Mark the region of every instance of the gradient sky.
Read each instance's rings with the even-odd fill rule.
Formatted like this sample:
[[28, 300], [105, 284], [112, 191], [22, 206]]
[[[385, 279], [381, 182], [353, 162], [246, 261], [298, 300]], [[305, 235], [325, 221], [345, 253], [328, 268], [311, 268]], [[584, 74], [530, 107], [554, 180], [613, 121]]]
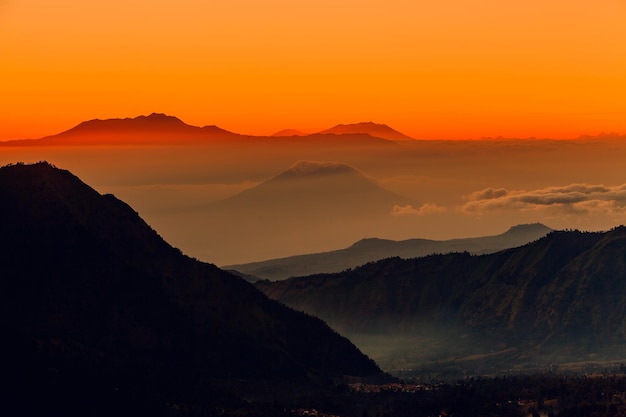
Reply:
[[287, 127], [313, 132], [340, 123], [371, 121], [388, 124], [416, 138], [466, 138], [501, 135], [511, 137], [572, 137], [603, 132], [626, 132], [626, 0], [533, 0], [506, 2], [499, 0], [451, 0], [420, 2], [412, 0], [269, 0], [169, 1], [159, 0], [0, 0], [0, 140], [30, 138], [60, 132], [82, 121], [95, 118], [130, 117], [159, 111], [174, 115], [193, 125], [215, 124], [239, 133], [268, 134]]

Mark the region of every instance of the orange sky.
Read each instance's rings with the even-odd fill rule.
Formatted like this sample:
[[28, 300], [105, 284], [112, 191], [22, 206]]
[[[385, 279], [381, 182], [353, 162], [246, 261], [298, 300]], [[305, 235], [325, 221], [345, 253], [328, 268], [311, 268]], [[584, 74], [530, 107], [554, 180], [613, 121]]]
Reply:
[[451, 0], [422, 2], [411, 0], [213, 0], [90, 0], [0, 0], [0, 140], [35, 137], [56, 133], [87, 119], [134, 116], [156, 112], [169, 113], [195, 125], [214, 124], [239, 133], [268, 134], [286, 127], [315, 132], [338, 123], [369, 121], [385, 123], [416, 138], [460, 138], [503, 135], [508, 136], [568, 137], [605, 132], [626, 132], [626, 0], [529, 0], [511, 3], [500, 0]]

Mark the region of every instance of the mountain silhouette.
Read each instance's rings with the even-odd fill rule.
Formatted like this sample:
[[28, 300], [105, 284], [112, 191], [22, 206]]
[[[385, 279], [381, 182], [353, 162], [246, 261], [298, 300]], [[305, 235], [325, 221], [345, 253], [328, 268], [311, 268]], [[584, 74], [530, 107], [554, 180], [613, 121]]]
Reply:
[[508, 248], [519, 246], [542, 237], [552, 230], [547, 226], [537, 223], [535, 224], [518, 225], [499, 235], [473, 238], [463, 238], [438, 241], [426, 239], [411, 239], [399, 241], [375, 238], [363, 239], [344, 249], [320, 253], [308, 254], [237, 265], [224, 265], [224, 269], [237, 271], [250, 280], [267, 279], [274, 281], [296, 276], [338, 272], [359, 266], [369, 262], [391, 257], [412, 258], [437, 253], [445, 253], [461, 251], [466, 251], [477, 254], [482, 253], [489, 253]]
[[412, 138], [400, 132], [399, 132], [384, 124], [379, 124], [371, 122], [360, 122], [362, 123], [348, 124], [339, 124], [331, 128], [318, 132], [321, 134], [335, 134], [337, 135], [363, 133], [368, 134], [372, 136], [396, 141], [409, 140], [414, 140]]
[[[404, 337], [396, 346], [395, 355], [406, 359], [416, 355], [415, 341], [429, 335], [432, 348], [428, 353], [429, 361], [463, 357], [462, 352], [472, 352], [473, 357], [501, 350], [515, 355], [501, 365], [504, 369], [522, 361], [536, 363], [566, 362], [591, 356], [612, 360], [621, 359], [626, 341], [624, 326], [626, 310], [626, 229], [622, 226], [608, 232], [559, 231], [524, 246], [485, 255], [472, 255], [466, 252], [410, 259], [390, 258], [336, 274], [321, 274], [275, 282], [259, 281], [256, 285], [269, 296], [295, 308], [321, 317], [334, 327], [350, 337], [363, 349], [376, 357], [375, 351], [367, 349], [366, 339], [392, 340]], [[390, 357], [381, 354], [378, 359], [390, 366]]]
[[381, 187], [354, 167], [341, 163], [333, 162], [299, 161], [282, 173], [258, 185], [200, 211], [201, 215], [214, 220], [216, 224], [210, 228], [232, 237], [232, 242], [222, 241], [222, 245], [230, 244], [243, 250], [267, 258], [266, 253], [290, 253], [297, 248], [296, 243], [311, 247], [327, 246], [329, 238], [351, 240], [375, 225], [382, 228], [393, 217], [389, 214], [396, 204], [413, 204], [408, 198], [393, 193]]
[[56, 145], [117, 145], [122, 144], [126, 145], [149, 144], [183, 144], [204, 143], [211, 140], [236, 139], [241, 135], [227, 131], [216, 126], [208, 126], [200, 127], [188, 125], [176, 117], [158, 113], [153, 113], [147, 116], [140, 116], [133, 118], [96, 119], [83, 122], [76, 126], [66, 131], [39, 139], [4, 142], [5, 145], [43, 145], [47, 146]]
[[382, 188], [355, 168], [344, 163], [321, 161], [299, 161], [283, 172], [271, 179], [231, 197], [222, 203], [232, 210], [251, 207], [258, 213], [266, 209], [274, 210], [282, 216], [287, 215], [310, 219], [319, 215], [325, 216], [330, 213], [355, 215], [375, 213], [387, 215], [395, 205], [413, 203], [410, 199], [400, 196]]
[[168, 244], [127, 205], [111, 195], [101, 195], [70, 173], [45, 163], [0, 167], [0, 290], [3, 373], [12, 386], [5, 394], [22, 407], [23, 414], [108, 415], [168, 415], [172, 408], [194, 410], [200, 414], [218, 405], [224, 406], [244, 395], [249, 399], [287, 396], [298, 390], [324, 386], [350, 375], [359, 377], [382, 376], [376, 364], [357, 350], [349, 341], [328, 328], [321, 320], [299, 313], [267, 298], [247, 282], [213, 266], [190, 258]]
[[206, 242], [206, 259], [219, 259], [219, 264], [231, 264], [252, 255], [257, 259], [268, 259], [280, 254], [293, 255], [305, 251], [312, 252], [328, 246], [329, 241], [349, 242], [368, 231], [387, 230], [396, 226], [397, 216], [391, 215], [394, 205], [415, 204], [412, 200], [384, 189], [354, 167], [342, 163], [332, 162], [301, 161], [274, 177], [227, 199], [197, 207], [189, 214], [190, 218], [197, 219], [197, 226], [208, 235], [217, 234], [222, 237], [219, 241]]
[[[147, 116], [143, 115], [132, 118], [95, 119], [83, 122], [72, 128], [57, 134], [36, 139], [27, 139], [0, 141], [0, 146], [79, 146], [102, 145], [226, 145], [260, 146], [260, 150], [267, 151], [267, 145], [307, 147], [312, 146], [316, 148], [323, 147], [385, 146], [394, 144], [391, 140], [373, 134], [364, 129], [346, 130], [345, 134], [339, 132], [317, 133], [308, 135], [292, 129], [284, 130], [270, 136], [262, 136], [244, 135], [228, 131], [213, 125], [201, 127], [189, 125], [176, 117], [160, 113], [153, 113]], [[395, 137], [392, 129], [379, 125], [371, 124], [370, 128], [372, 132], [382, 132]]]
[[283, 129], [272, 134], [271, 136], [274, 137], [282, 137], [301, 136], [306, 136], [306, 134], [301, 131], [294, 129]]

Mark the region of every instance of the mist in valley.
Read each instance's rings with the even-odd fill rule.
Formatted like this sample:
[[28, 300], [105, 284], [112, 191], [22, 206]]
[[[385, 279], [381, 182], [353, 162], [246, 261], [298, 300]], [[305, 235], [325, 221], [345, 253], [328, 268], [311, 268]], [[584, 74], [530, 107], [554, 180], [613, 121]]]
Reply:
[[[500, 383], [502, 376], [510, 384], [534, 384], [534, 379], [547, 375], [563, 387], [559, 378], [568, 378], [568, 393], [578, 387], [578, 375], [620, 370], [626, 361], [623, 318], [625, 291], [619, 279], [624, 269], [623, 228], [611, 229], [612, 237], [556, 274], [558, 263], [600, 236], [572, 231], [551, 233], [547, 236], [560, 241], [551, 246], [539, 236], [551, 229], [609, 230], [626, 220], [626, 174], [621, 164], [626, 154], [626, 143], [620, 140], [587, 139], [578, 141], [520, 140], [440, 141], [328, 145], [262, 141], [258, 143], [180, 146], [0, 147], [0, 164], [45, 160], [74, 174], [101, 193], [111, 193], [136, 210], [143, 220], [169, 243], [191, 257], [221, 266], [346, 248], [366, 237], [399, 240], [422, 238], [440, 241], [437, 255], [411, 259], [389, 258], [344, 270], [342, 283], [333, 282], [334, 275], [318, 271], [284, 293], [296, 296], [311, 283], [314, 290], [294, 303], [275, 297], [263, 288], [291, 281], [256, 281], [259, 277], [248, 277], [263, 293], [310, 317], [319, 317], [335, 331], [328, 334], [348, 337], [345, 345], [387, 373], [377, 381], [399, 378], [411, 384], [433, 390], [407, 394], [419, 406], [441, 395], [443, 405], [453, 400], [441, 381], [450, 383], [454, 390], [473, 392], [475, 380], [486, 386]], [[491, 253], [496, 238], [508, 230], [534, 230], [535, 235], [522, 236], [529, 246], [514, 248], [525, 242], [516, 240], [497, 243], [513, 248], [482, 257], [470, 253]], [[265, 334], [257, 311], [245, 303], [234, 303], [210, 290], [224, 305], [236, 305], [254, 317], [244, 324], [256, 334]], [[380, 397], [358, 391], [351, 394], [372, 402], [372, 410], [381, 410]], [[226, 281], [249, 289], [256, 297], [265, 298], [247, 284], [224, 271]], [[410, 262], [430, 264], [420, 272], [412, 272]], [[133, 244], [126, 241], [114, 251], [132, 252]], [[233, 344], [232, 353], [257, 342]], [[523, 397], [502, 392], [504, 402]], [[221, 323], [227, 316], [239, 321], [237, 315], [211, 316]], [[482, 237], [466, 248], [466, 237]], [[247, 389], [232, 388], [237, 395], [248, 395]], [[318, 340], [311, 339], [301, 346], [318, 346]], [[223, 362], [225, 369], [232, 371], [231, 363]], [[541, 394], [526, 395], [537, 401]], [[501, 260], [518, 250], [511, 260]], [[461, 400], [459, 410], [469, 407]]]
[[[626, 363], [626, 343], [585, 342], [578, 346], [571, 342], [518, 343], [505, 337], [496, 337], [488, 332], [478, 332], [452, 325], [434, 327], [429, 324], [415, 328], [413, 332], [343, 333], [363, 352], [376, 361], [382, 369], [391, 374], [402, 378], [424, 382], [435, 380], [454, 381], [474, 377], [551, 373], [575, 374], [603, 372], [607, 369], [616, 368], [621, 364]], [[580, 340], [587, 340], [586, 335], [581, 335]]]
[[[415, 238], [446, 239], [500, 234], [514, 224], [541, 222], [553, 228], [577, 228], [585, 230], [605, 230], [624, 221], [624, 200], [619, 191], [626, 178], [622, 163], [626, 154], [626, 144], [620, 139], [592, 139], [567, 141], [531, 140], [423, 141], [332, 145], [316, 143], [291, 143], [289, 137], [277, 143], [266, 141], [199, 146], [3, 147], [0, 151], [0, 163], [46, 160], [75, 173], [103, 193], [112, 193], [132, 206], [167, 240], [191, 256], [220, 265], [240, 263], [343, 248], [365, 237], [376, 237], [397, 240]], [[348, 164], [380, 187], [398, 196], [397, 202], [387, 201], [383, 212], [373, 217], [368, 207], [377, 205], [376, 199], [354, 198], [351, 206], [348, 196], [340, 205], [331, 181], [310, 191], [307, 200], [316, 204], [298, 204], [295, 195], [307, 189], [298, 185], [278, 196], [265, 196], [222, 212], [214, 208], [284, 173], [300, 160]], [[596, 190], [568, 189], [573, 185], [588, 185]], [[606, 187], [606, 192], [596, 192], [598, 187]]]

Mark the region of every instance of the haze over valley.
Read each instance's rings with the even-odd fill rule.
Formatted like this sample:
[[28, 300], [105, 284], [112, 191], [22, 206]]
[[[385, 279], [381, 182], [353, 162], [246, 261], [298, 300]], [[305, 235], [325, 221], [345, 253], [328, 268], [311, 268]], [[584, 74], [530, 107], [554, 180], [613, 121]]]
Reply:
[[500, 235], [471, 238], [443, 240], [413, 239], [398, 241], [370, 238], [363, 239], [344, 249], [319, 253], [307, 254], [237, 265], [226, 265], [224, 268], [241, 274], [250, 281], [266, 280], [275, 281], [297, 276], [303, 276], [322, 273], [339, 272], [379, 260], [392, 257], [412, 258], [439, 253], [464, 252], [475, 254], [491, 253], [510, 248], [520, 246], [545, 236], [551, 229], [541, 224], [516, 225]]
[[0, 412], [11, 416], [304, 417], [626, 417], [626, 71], [626, 2], [620, 0], [445, 1], [289, 1], [9, 0], [0, 3], [0, 361], [3, 377]]
[[[428, 415], [442, 406], [479, 413], [503, 395], [519, 395], [536, 400], [556, 393], [544, 385], [528, 391], [538, 377], [548, 386], [560, 385], [560, 393], [541, 409], [563, 411], [588, 405], [587, 395], [571, 398], [580, 383], [564, 375], [600, 370], [613, 373], [624, 360], [626, 233], [623, 225], [604, 232], [552, 231], [540, 224], [519, 225], [498, 236], [435, 242], [443, 246], [512, 245], [531, 238], [529, 244], [482, 255], [458, 252], [407, 259], [392, 257], [335, 273], [327, 273], [252, 284], [233, 274], [187, 256], [168, 244], [128, 205], [110, 194], [101, 195], [69, 172], [44, 162], [11, 164], [0, 168], [0, 206], [2, 210], [2, 318], [0, 324], [6, 337], [2, 364], [11, 383], [7, 392], [28, 415], [63, 409], [67, 415], [82, 415], [88, 409], [97, 415], [150, 413], [157, 415], [211, 414], [242, 415], [305, 415], [320, 407], [356, 416], [368, 410], [392, 409], [394, 415], [404, 415], [416, 406]], [[352, 168], [343, 164], [298, 163], [286, 172], [256, 188], [231, 198], [236, 202], [266, 190], [303, 176], [317, 184], [320, 176], [330, 175], [339, 183], [346, 179], [383, 199], [393, 195], [377, 187]], [[462, 392], [497, 383], [501, 375], [516, 387], [513, 392], [489, 391], [469, 402]], [[518, 401], [516, 406], [498, 407], [497, 415], [524, 415], [526, 402]], [[604, 382], [612, 390], [621, 390], [626, 382], [619, 374]], [[624, 402], [591, 398], [591, 404], [624, 408]], [[400, 383], [394, 376], [408, 377], [411, 383]], [[34, 392], [43, 402], [28, 401]], [[453, 387], [442, 381], [458, 381]], [[382, 398], [374, 394], [390, 391]]]
[[[0, 149], [0, 163], [47, 160], [77, 173], [101, 192], [112, 193], [130, 203], [164, 238], [192, 256], [221, 266], [344, 248], [366, 237], [399, 240], [415, 238], [446, 239], [498, 235], [513, 225], [539, 222], [555, 229], [605, 230], [624, 222], [624, 172], [622, 165], [626, 152], [624, 141], [618, 135], [567, 140], [533, 139], [494, 139], [455, 141], [399, 140], [373, 137], [367, 128], [399, 133], [381, 124], [363, 123], [344, 125], [364, 132], [311, 134], [307, 136], [255, 137], [224, 131], [218, 127], [193, 127], [172, 116], [155, 114], [133, 118], [91, 121], [48, 139], [3, 143]], [[277, 181], [300, 164], [322, 167], [341, 165], [368, 184], [369, 192], [362, 187], [357, 195], [349, 195], [338, 180], [339, 172], [321, 176], [314, 186], [308, 177], [295, 177], [278, 190]], [[216, 244], [216, 234], [224, 240]], [[306, 199], [294, 197], [306, 194]]]
[[[572, 139], [490, 139], [455, 141], [413, 140], [385, 125], [368, 122], [336, 126], [323, 132], [282, 136], [246, 136], [212, 126], [195, 128], [175, 117], [157, 113], [132, 118], [88, 121], [54, 136], [0, 143], [0, 198], [3, 213], [5, 316], [18, 318], [1, 323], [13, 340], [8, 357], [20, 357], [34, 365], [9, 367], [12, 377], [40, 380], [51, 404], [64, 398], [64, 391], [84, 390], [84, 400], [74, 404], [77, 414], [99, 400], [111, 405], [101, 410], [173, 410], [172, 405], [157, 398], [166, 397], [203, 411], [223, 408], [254, 416], [270, 397], [275, 404], [303, 405], [305, 393], [317, 407], [328, 394], [357, 416], [365, 409], [403, 408], [393, 397], [387, 406], [375, 399], [368, 407], [354, 400], [366, 382], [378, 391], [402, 376], [425, 389], [423, 384], [482, 376], [607, 369], [626, 360], [623, 324], [624, 232], [626, 189], [622, 160], [626, 157], [626, 141], [618, 135]], [[111, 403], [101, 395], [124, 380], [120, 397]], [[98, 375], [95, 389], [83, 389], [74, 381]], [[69, 169], [94, 184], [95, 191], [56, 165]], [[49, 362], [63, 370], [56, 376], [45, 370]], [[12, 392], [23, 396], [27, 385], [17, 385]], [[53, 163], [17, 164], [45, 159]], [[423, 407], [422, 396], [409, 399]], [[350, 391], [335, 391], [348, 382]]]
[[523, 246], [485, 255], [462, 253], [441, 254], [412, 259], [389, 258], [335, 274], [320, 274], [272, 282], [260, 281], [256, 284], [264, 293], [296, 309], [321, 317], [334, 328], [347, 336], [385, 368], [395, 373], [410, 371], [410, 375], [423, 377], [431, 372], [456, 372], [457, 377], [472, 371], [479, 374], [499, 374], [510, 370], [541, 369], [594, 359], [604, 361], [624, 361], [624, 331], [625, 301], [626, 229], [622, 226], [607, 232], [558, 231]]

